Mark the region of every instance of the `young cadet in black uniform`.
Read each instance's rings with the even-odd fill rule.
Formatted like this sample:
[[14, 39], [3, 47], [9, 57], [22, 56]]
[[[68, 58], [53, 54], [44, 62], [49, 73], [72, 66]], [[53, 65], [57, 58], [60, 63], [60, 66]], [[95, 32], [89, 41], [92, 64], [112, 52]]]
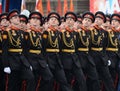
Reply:
[[27, 27], [28, 19], [25, 15], [21, 14], [20, 16], [19, 14], [20, 22], [20, 27], [25, 33], [27, 29]]
[[107, 38], [106, 32], [105, 30], [101, 28], [101, 26], [106, 20], [105, 16], [103, 12], [98, 11], [97, 13], [96, 11], [95, 18], [95, 25], [94, 25], [92, 30], [91, 28], [91, 41], [92, 39], [91, 45], [91, 49], [90, 53], [93, 58], [96, 65], [97, 71], [103, 82], [107, 91], [114, 91], [113, 82], [113, 81], [110, 74], [108, 67], [108, 58], [105, 52], [105, 49], [104, 51], [107, 42], [106, 38]]
[[[43, 33], [43, 42], [45, 54], [44, 55], [46, 56], [47, 62], [49, 66], [49, 67], [53, 74], [56, 81], [57, 82], [59, 83], [61, 90], [62, 91], [71, 91], [71, 89], [67, 82], [63, 68], [60, 58], [59, 54], [60, 50], [60, 44], [61, 46], [60, 40], [61, 38], [60, 33], [58, 29], [58, 27], [60, 23], [60, 18], [59, 14], [55, 12], [51, 12], [48, 16], [47, 20], [48, 19], [49, 26], [47, 30]], [[52, 86], [53, 88], [53, 83]], [[51, 88], [50, 91], [52, 90]]]
[[[23, 54], [24, 42], [24, 37], [22, 31], [22, 29], [21, 31], [19, 27], [20, 22], [19, 17], [19, 12], [16, 10], [11, 11], [8, 15], [7, 18], [10, 22], [10, 24], [9, 28], [5, 31], [3, 32], [2, 39], [3, 37], [2, 46], [2, 57], [4, 68], [4, 72], [8, 74], [6, 85], [6, 90], [9, 91], [20, 91], [21, 83], [21, 76], [22, 76], [21, 72], [24, 68], [24, 70], [29, 70], [29, 72], [32, 72], [30, 68], [30, 66], [29, 62], [28, 62]], [[31, 86], [29, 86], [29, 91], [33, 91]], [[28, 77], [31, 77], [32, 79], [32, 74], [31, 76], [30, 73]]]
[[107, 39], [106, 52], [109, 58], [109, 63], [110, 61], [109, 65], [109, 69], [113, 80], [114, 81], [114, 85], [116, 88], [117, 84], [115, 83], [116, 81], [116, 76], [118, 72], [117, 71], [118, 67], [118, 63], [119, 59], [118, 54], [119, 48], [118, 50], [119, 47], [118, 42], [118, 38], [120, 29], [119, 25], [120, 27], [120, 15], [118, 14], [113, 14], [111, 17], [111, 28], [108, 30], [106, 31], [108, 32], [107, 37], [108, 35]]
[[4, 68], [2, 60], [2, 37], [3, 31], [7, 30], [6, 29], [9, 25], [9, 20], [8, 22], [7, 17], [8, 13], [2, 13], [0, 16], [0, 91], [5, 91], [5, 75], [3, 69]]
[[[27, 45], [26, 47], [27, 51], [26, 54], [28, 55], [26, 55], [28, 60], [32, 66], [33, 67], [33, 71], [35, 78], [35, 88], [39, 91], [48, 91], [50, 88], [49, 87], [51, 83], [50, 83], [52, 78], [52, 74], [49, 69], [46, 61], [43, 55], [43, 46], [45, 45], [42, 45], [42, 31], [41, 27], [42, 23], [42, 15], [38, 12], [34, 11], [36, 12], [32, 12], [29, 17], [29, 28], [28, 35], [26, 35], [26, 39], [27, 37], [26, 41]], [[40, 87], [36, 87], [39, 85], [40, 85]], [[41, 81], [40, 79], [41, 76]], [[33, 90], [35, 91], [35, 89]]]
[[106, 30], [110, 29], [110, 25], [111, 27], [110, 23], [110, 19], [111, 15], [107, 14], [105, 15], [106, 19], [106, 22], [102, 24], [101, 28], [102, 27], [105, 31]]
[[76, 42], [77, 38], [76, 36], [76, 32], [74, 32], [73, 26], [75, 22], [77, 19], [76, 15], [72, 12], [67, 12], [65, 15], [65, 19], [66, 25], [65, 29], [60, 32], [62, 32], [61, 37], [61, 59], [66, 75], [67, 79], [69, 83], [70, 84], [71, 84], [71, 80], [72, 80], [74, 76], [75, 78], [78, 83], [78, 91], [87, 91], [86, 81], [83, 73], [81, 67], [78, 57], [75, 52], [76, 52]]
[[[22, 76], [21, 75], [22, 84], [22, 88], [20, 89], [24, 90], [26, 89], [26, 91], [34, 91], [35, 87], [34, 89], [33, 85], [35, 81], [34, 80], [34, 75], [32, 71], [31, 73], [32, 67], [31, 65], [31, 70], [27, 70], [23, 68], [21, 72]], [[28, 18], [24, 15], [19, 15], [20, 23], [20, 30], [22, 30], [21, 33], [23, 34], [24, 38], [23, 44], [26, 44], [26, 31], [27, 27], [26, 27], [28, 22]], [[24, 45], [23, 48], [23, 54], [26, 55], [26, 51], [25, 53], [26, 49], [26, 45]], [[25, 87], [26, 84], [26, 88]], [[30, 77], [30, 75], [31, 75], [31, 76]], [[23, 88], [24, 88], [25, 89], [23, 89]]]
[[95, 64], [92, 58], [89, 54], [89, 50], [91, 42], [91, 39], [90, 32], [89, 28], [94, 21], [95, 20], [94, 15], [90, 12], [85, 12], [82, 16], [83, 20], [82, 21], [82, 26], [81, 26], [79, 30], [78, 28], [77, 43], [77, 52], [81, 65], [83, 70], [87, 76], [88, 91], [100, 91], [100, 86], [97, 72]]
[[[118, 70], [117, 71], [118, 71], [118, 84], [117, 84], [117, 91], [120, 91], [120, 29], [118, 29], [118, 31], [117, 32], [119, 32], [118, 34], [118, 53], [117, 53], [118, 54], [119, 60], [117, 65], [118, 65]], [[116, 23], [120, 24], [120, 16], [116, 17], [117, 19], [116, 19], [117, 20]], [[119, 21], [119, 23], [117, 21]], [[120, 25], [119, 25], [120, 26]], [[120, 27], [119, 28], [120, 28]]]

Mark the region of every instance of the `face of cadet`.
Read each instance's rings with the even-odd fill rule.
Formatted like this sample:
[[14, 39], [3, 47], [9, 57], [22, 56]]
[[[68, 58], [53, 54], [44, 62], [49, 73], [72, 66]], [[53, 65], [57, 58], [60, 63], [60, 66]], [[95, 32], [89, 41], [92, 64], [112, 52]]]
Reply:
[[75, 22], [73, 18], [66, 18], [66, 22], [68, 25], [69, 26], [73, 26]]
[[108, 25], [110, 25], [110, 21], [107, 20], [106, 23]]
[[88, 18], [84, 18], [82, 22], [83, 26], [88, 27], [92, 24], [92, 20]]
[[6, 19], [2, 19], [0, 23], [0, 25], [5, 27], [9, 26], [9, 21]]
[[13, 16], [10, 20], [10, 22], [16, 25], [20, 24], [20, 21], [19, 16]]
[[104, 23], [103, 19], [97, 17], [96, 19], [95, 17], [95, 23], [100, 26]]
[[48, 22], [48, 24], [52, 25], [53, 26], [59, 25], [59, 22], [57, 18], [53, 17], [51, 17]]
[[120, 26], [120, 22], [117, 20], [112, 20], [111, 23], [112, 27], [115, 27], [116, 28]]
[[36, 26], [40, 26], [41, 22], [40, 19], [36, 18], [31, 18], [29, 21], [30, 25]]
[[24, 21], [20, 21], [20, 27], [23, 29], [25, 29], [26, 25], [27, 25]]

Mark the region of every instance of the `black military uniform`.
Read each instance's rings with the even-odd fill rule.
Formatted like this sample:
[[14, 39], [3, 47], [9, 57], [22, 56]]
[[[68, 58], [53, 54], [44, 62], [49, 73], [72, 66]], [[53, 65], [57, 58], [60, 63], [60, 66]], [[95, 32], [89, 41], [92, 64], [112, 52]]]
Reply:
[[[2, 26], [0, 28], [0, 91], [4, 91], [5, 89], [5, 75], [3, 70], [4, 66], [3, 68], [2, 55], [2, 35], [4, 30], [5, 32], [5, 28], [6, 27]], [[2, 13], [0, 16], [0, 22], [4, 19], [8, 20], [7, 19], [7, 17], [8, 13]]]
[[[60, 56], [61, 54], [61, 59], [66, 75], [67, 79], [70, 85], [73, 78], [74, 76], [78, 84], [78, 91], [86, 91], [87, 89], [86, 85], [86, 81], [83, 73], [81, 67], [78, 57], [75, 52], [77, 51], [75, 51], [76, 47], [76, 40], [77, 40], [76, 36], [76, 32], [74, 32], [74, 30], [69, 27], [67, 27], [66, 26], [65, 31], [62, 32], [61, 37], [61, 52]], [[76, 20], [77, 19], [75, 14], [72, 12], [67, 12], [65, 15], [65, 20], [68, 18], [70, 18], [74, 19], [75, 22]]]
[[[22, 83], [22, 88], [21, 89], [24, 89], [25, 87], [26, 91], [34, 91], [35, 90], [35, 87], [33, 85], [35, 84], [35, 79], [34, 79], [34, 75], [33, 72], [30, 71], [33, 69], [31, 68], [31, 70], [25, 70], [23, 67], [21, 74], [23, 75], [21, 76], [22, 81], [24, 82]], [[20, 27], [22, 31], [21, 32], [23, 34], [24, 38], [23, 44], [25, 45], [23, 46], [23, 54], [24, 54], [24, 56], [26, 56], [27, 59], [27, 56], [26, 56], [26, 46], [27, 46], [26, 39], [27, 36], [26, 36], [27, 34], [26, 30], [27, 29], [26, 26], [28, 22], [28, 18], [25, 15], [19, 15], [19, 18], [20, 18], [20, 23], [24, 23], [25, 25], [24, 26]], [[31, 67], [33, 67], [31, 66]], [[29, 61], [29, 60], [28, 60]], [[29, 62], [30, 63], [30, 62]], [[30, 76], [31, 75], [31, 76]]]
[[[112, 27], [109, 31], [108, 29], [107, 37], [108, 35], [107, 39], [106, 52], [109, 58], [110, 63], [111, 62], [109, 66], [110, 71], [112, 78], [115, 83], [116, 80], [116, 76], [118, 72], [117, 73], [118, 67], [119, 58], [118, 53], [119, 50], [118, 47], [119, 49], [118, 40], [119, 31], [117, 29], [113, 28]], [[111, 17], [111, 21], [114, 20], [120, 21], [120, 15], [116, 14], [113, 14]], [[118, 84], [114, 83], [115, 86]]]
[[[52, 78], [52, 74], [49, 69], [48, 66], [48, 65], [42, 53], [43, 53], [42, 40], [42, 35], [41, 31], [43, 30], [38, 29], [38, 30], [33, 27], [30, 28], [31, 31], [26, 34], [26, 44], [27, 42], [26, 50], [26, 54], [27, 58], [32, 66], [33, 67], [33, 71], [35, 78], [35, 88], [39, 91], [48, 91], [50, 88], [49, 87], [51, 83], [50, 82]], [[42, 15], [38, 12], [32, 12], [29, 17], [29, 19], [33, 19], [32, 18], [41, 20], [42, 19]], [[40, 87], [36, 87], [39, 85], [40, 85]], [[41, 81], [40, 78], [40, 76], [41, 77]], [[35, 91], [35, 89], [33, 90]], [[40, 83], [39, 81], [40, 80]]]
[[[29, 71], [27, 76], [31, 79], [33, 78], [32, 73], [32, 71], [30, 69], [30, 65], [28, 61], [26, 59], [23, 54], [24, 40], [24, 36], [22, 32], [23, 31], [18, 28], [18, 27], [11, 25], [7, 31], [4, 31], [2, 37], [3, 38], [2, 45], [2, 58], [4, 67], [4, 71], [9, 74], [8, 75], [8, 76], [6, 84], [6, 90], [9, 91], [19, 91], [21, 87], [21, 79], [22, 73], [21, 75], [22, 70], [27, 70]], [[18, 15], [18, 11], [16, 10], [11, 11], [8, 15], [7, 18], [9, 20], [10, 20], [14, 17], [18, 17], [19, 19]], [[33, 91], [31, 87], [31, 90], [28, 91]], [[6, 69], [7, 67], [7, 71]], [[25, 74], [27, 74], [26, 72]]]
[[[118, 91], [120, 90], [120, 31], [118, 31], [119, 33], [117, 37], [118, 37], [118, 53], [119, 61], [117, 65], [118, 65], [118, 85], [117, 83], [118, 88], [117, 86]], [[120, 19], [119, 17], [117, 20]]]
[[[107, 41], [106, 39], [107, 37], [106, 31], [105, 31], [100, 27], [97, 25], [96, 24], [92, 30], [91, 28], [91, 38], [92, 40], [91, 45], [91, 49], [90, 53], [93, 58], [96, 65], [97, 70], [99, 75], [104, 83], [105, 87], [107, 91], [114, 91], [113, 82], [113, 81], [110, 74], [107, 64], [108, 64], [108, 57], [106, 56], [105, 49], [104, 51]], [[96, 11], [95, 18], [100, 18], [104, 20], [105, 23], [106, 19], [104, 13], [98, 11], [97, 13]]]
[[[43, 34], [43, 40], [44, 50], [45, 54], [44, 54], [46, 57], [49, 67], [53, 74], [56, 81], [57, 82], [58, 82], [62, 91], [71, 91], [71, 89], [67, 82], [63, 68], [63, 66], [62, 66], [59, 54], [60, 50], [59, 47], [60, 49], [60, 37], [61, 39], [60, 33], [57, 29], [52, 26], [50, 26], [47, 31], [46, 30]], [[55, 17], [60, 23], [60, 18], [59, 14], [58, 14], [54, 12], [53, 12], [49, 14], [48, 17], [48, 22], [50, 18]], [[50, 90], [52, 90], [51, 88]]]
[[[95, 63], [94, 62], [92, 58], [89, 54], [89, 50], [91, 42], [90, 30], [83, 26], [82, 26], [79, 32], [78, 31], [77, 40], [77, 52], [81, 65], [83, 70], [87, 76], [88, 90], [89, 91], [100, 91], [100, 86], [98, 76], [96, 69]], [[84, 18], [88, 18], [91, 19], [92, 22], [94, 22], [94, 15], [90, 12], [85, 12], [82, 17]]]

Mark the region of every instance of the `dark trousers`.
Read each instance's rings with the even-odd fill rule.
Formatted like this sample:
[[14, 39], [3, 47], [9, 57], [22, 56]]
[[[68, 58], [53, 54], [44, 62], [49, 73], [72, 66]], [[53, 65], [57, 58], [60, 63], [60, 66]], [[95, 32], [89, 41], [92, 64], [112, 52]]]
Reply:
[[109, 69], [107, 65], [108, 58], [107, 60], [106, 54], [102, 53], [104, 52], [92, 51], [91, 54], [92, 58], [93, 57], [95, 65], [96, 65], [96, 67], [99, 77], [103, 82], [105, 86], [106, 91], [115, 91], [113, 82], [112, 78], [110, 74], [110, 73]]
[[73, 76], [74, 77], [77, 84], [76, 83], [77, 89], [77, 91], [87, 91], [87, 89], [85, 77], [81, 68], [75, 67], [77, 66], [73, 64], [73, 65], [72, 69], [65, 69], [65, 72], [67, 80], [69, 83], [70, 85], [71, 83], [71, 81], [73, 80]]
[[110, 62], [111, 60], [111, 65], [109, 67], [110, 73], [114, 82], [115, 89], [116, 87], [117, 89], [117, 84], [116, 79], [118, 72], [118, 68], [119, 60], [118, 56], [116, 52], [107, 51], [107, 55], [108, 55]]
[[26, 82], [26, 89], [25, 87], [26, 91], [35, 91], [33, 84], [34, 86], [34, 77], [30, 69], [25, 69], [24, 71], [20, 70], [21, 71], [16, 70], [18, 71], [14, 71], [12, 70], [10, 74], [6, 74], [6, 84], [5, 82], [6, 86], [5, 87], [6, 91], [20, 91], [21, 90], [22, 82], [24, 79]]
[[48, 67], [44, 68], [40, 67], [41, 68], [36, 70], [34, 69], [33, 73], [34, 71], [35, 81], [35, 87], [37, 91], [48, 91], [52, 88], [50, 88], [51, 86], [50, 87], [51, 83], [51, 81], [53, 77], [52, 73], [51, 72]]
[[[56, 68], [55, 69], [51, 69], [52, 72], [54, 76], [53, 82], [52, 80], [53, 83], [51, 87], [53, 87], [54, 81], [54, 80], [58, 83], [60, 87], [60, 91], [72, 91], [72, 90], [70, 86], [67, 82], [67, 80], [63, 69], [56, 65]], [[48, 91], [53, 91], [53, 89], [52, 89]]]
[[0, 91], [5, 91], [5, 72], [4, 74], [3, 69], [0, 69]]
[[6, 90], [7, 91], [20, 91], [21, 87], [21, 76], [20, 78], [21, 72], [19, 71], [12, 71], [11, 74], [8, 75], [7, 73], [6, 78], [6, 88], [5, 86]]
[[[21, 70], [21, 80], [24, 81], [26, 82], [24, 83], [26, 83], [24, 88], [27, 89], [24, 91], [35, 91], [35, 82], [34, 75], [31, 69], [27, 68], [22, 67], [24, 68]], [[24, 84], [23, 83], [23, 85], [24, 85]]]
[[[100, 91], [100, 85], [98, 75], [95, 64], [92, 57], [88, 54], [90, 53], [84, 52], [79, 52], [78, 55], [81, 66], [85, 76], [86, 76], [86, 80], [88, 91]], [[77, 91], [77, 89], [75, 90]]]
[[86, 79], [88, 90], [89, 91], [100, 91], [100, 85], [98, 76], [97, 72], [96, 67], [93, 66], [89, 66], [87, 70], [86, 68], [87, 81]]

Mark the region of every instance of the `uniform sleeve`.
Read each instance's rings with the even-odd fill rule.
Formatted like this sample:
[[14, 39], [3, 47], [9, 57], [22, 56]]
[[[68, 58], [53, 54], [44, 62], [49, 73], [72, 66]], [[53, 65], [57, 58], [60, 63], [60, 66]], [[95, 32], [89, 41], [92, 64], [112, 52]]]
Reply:
[[88, 45], [89, 49], [91, 49], [92, 39], [91, 35], [91, 31], [89, 29], [88, 33], [89, 43], [89, 47]]
[[46, 49], [48, 42], [48, 33], [49, 32], [45, 31], [44, 32], [42, 35], [42, 41], [43, 53], [44, 57], [46, 54]]
[[29, 47], [30, 43], [29, 34], [30, 33], [26, 32], [24, 34], [24, 43], [23, 52], [26, 58], [27, 58], [29, 51], [30, 47], [29, 49], [30, 45]]
[[103, 46], [104, 50], [105, 50], [108, 44], [108, 32], [106, 31], [104, 31], [103, 35], [102, 35], [104, 40], [103, 41]]
[[75, 32], [74, 34], [74, 38], [75, 42], [74, 40], [75, 46], [75, 50], [77, 53], [78, 49], [78, 42], [79, 44], [78, 40], [79, 41], [78, 37], [79, 39], [78, 32]]
[[8, 43], [9, 45], [8, 32], [6, 31], [4, 31], [2, 35], [2, 57], [3, 65], [4, 67], [8, 67], [9, 65], [8, 58], [9, 60], [8, 55], [8, 46], [9, 48]]

